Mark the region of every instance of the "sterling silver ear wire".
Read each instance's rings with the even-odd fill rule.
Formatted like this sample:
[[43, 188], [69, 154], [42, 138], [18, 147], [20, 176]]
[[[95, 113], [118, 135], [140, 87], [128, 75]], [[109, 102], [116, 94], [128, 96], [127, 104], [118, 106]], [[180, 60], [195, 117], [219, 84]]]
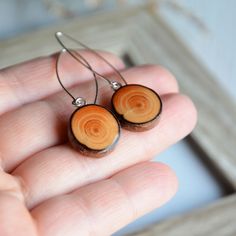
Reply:
[[81, 42], [73, 38], [67, 34], [63, 33], [59, 31], [55, 33], [55, 36], [60, 45], [76, 60], [79, 62], [88, 69], [101, 78], [107, 81], [114, 90], [116, 90], [122, 86], [118, 81], [111, 81], [103, 75], [99, 73], [92, 69], [88, 62], [81, 54], [74, 50], [68, 48], [62, 40], [62, 37], [64, 37], [74, 42], [79, 45], [88, 50], [94, 54], [102, 60], [112, 68], [120, 78], [125, 85], [127, 85], [127, 83], [125, 79], [119, 71], [111, 64], [108, 61], [95, 51], [87, 46]]
[[[159, 121], [160, 116], [162, 111], [162, 102], [160, 96], [152, 89], [142, 85], [138, 84], [128, 84], [122, 74], [110, 63], [98, 53], [84, 44], [70, 36], [61, 32], [57, 32], [55, 35], [57, 40], [63, 48], [67, 50], [70, 55], [87, 68], [99, 77], [105, 79], [111, 86], [115, 92], [114, 93], [111, 100], [111, 103], [113, 111], [123, 127], [129, 130], [134, 131], [141, 131], [148, 130], [154, 127]], [[123, 86], [116, 81], [111, 82], [109, 79], [94, 70], [86, 63], [86, 59], [77, 51], [71, 50], [62, 42], [62, 37], [64, 37], [83, 47], [91, 52], [100, 59], [102, 60], [113, 69], [115, 73], [119, 75], [124, 84]]]
[[[56, 60], [56, 74], [58, 81], [59, 82], [61, 86], [69, 96], [73, 99], [72, 104], [77, 107], [78, 107], [82, 106], [86, 104], [86, 100], [84, 98], [80, 97], [74, 97], [63, 84], [60, 78], [59, 73], [59, 64], [60, 58], [63, 53], [67, 52], [67, 50], [63, 48], [59, 54]], [[95, 105], [97, 101], [98, 91], [98, 83], [97, 78], [95, 73], [93, 73], [95, 84], [96, 89], [94, 101], [94, 103]], [[92, 72], [92, 69], [86, 60], [85, 62], [88, 66], [89, 69], [90, 67]]]

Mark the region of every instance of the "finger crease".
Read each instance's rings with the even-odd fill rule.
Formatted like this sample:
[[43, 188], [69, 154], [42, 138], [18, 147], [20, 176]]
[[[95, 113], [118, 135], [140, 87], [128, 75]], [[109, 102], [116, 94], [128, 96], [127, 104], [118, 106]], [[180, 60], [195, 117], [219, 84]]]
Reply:
[[113, 183], [118, 187], [121, 192], [122, 194], [123, 192], [124, 197], [128, 202], [128, 206], [130, 207], [131, 213], [131, 220], [135, 219], [137, 217], [138, 213], [136, 207], [134, 205], [133, 201], [131, 199], [129, 194], [124, 188], [121, 184], [115, 177], [111, 177], [110, 179], [112, 182]]

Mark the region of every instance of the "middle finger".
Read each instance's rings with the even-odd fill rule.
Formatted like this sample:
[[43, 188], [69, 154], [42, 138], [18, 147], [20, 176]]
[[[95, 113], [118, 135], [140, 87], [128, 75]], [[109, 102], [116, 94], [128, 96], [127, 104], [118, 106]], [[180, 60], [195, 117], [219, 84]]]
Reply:
[[[73, 107], [70, 100], [65, 92], [63, 91], [46, 99], [26, 105], [18, 109], [8, 113], [0, 117], [0, 128], [1, 132], [0, 147], [2, 159], [2, 165], [6, 171], [10, 171], [13, 169], [30, 156], [42, 150], [65, 142], [67, 137], [67, 130], [66, 128], [69, 117], [73, 111]], [[151, 87], [160, 94], [171, 93], [177, 91], [177, 84], [171, 75], [161, 68], [156, 66], [142, 66], [126, 70], [122, 73], [128, 82], [139, 83]], [[79, 95], [86, 98], [94, 96], [94, 81], [91, 81], [74, 88], [76, 94], [79, 90]], [[99, 94], [102, 100], [103, 105], [109, 105], [109, 94], [106, 93], [105, 89], [101, 88]], [[109, 86], [106, 85], [104, 88]]]

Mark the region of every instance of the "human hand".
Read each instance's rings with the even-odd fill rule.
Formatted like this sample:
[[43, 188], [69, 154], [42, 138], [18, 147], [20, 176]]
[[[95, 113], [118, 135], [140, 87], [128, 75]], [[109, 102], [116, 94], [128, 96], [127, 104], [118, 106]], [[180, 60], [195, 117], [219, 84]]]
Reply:
[[[177, 180], [175, 175], [169, 167], [160, 163], [150, 162], [151, 158], [188, 134], [193, 128], [196, 122], [196, 111], [191, 101], [185, 96], [179, 94], [176, 80], [169, 72], [158, 66], [148, 65], [125, 69], [121, 60], [108, 53], [101, 54], [115, 66], [121, 70], [128, 83], [136, 83], [145, 85], [157, 91], [161, 96], [163, 103], [163, 109], [160, 123], [152, 130], [140, 133], [123, 130], [118, 145], [112, 153], [100, 159], [85, 157], [71, 148], [67, 141], [67, 122], [73, 110], [70, 100], [65, 92], [61, 90], [55, 75], [55, 55], [47, 58], [40, 58], [0, 71], [0, 157], [2, 170], [0, 170], [0, 236], [62, 236], [91, 235], [102, 236], [111, 234], [140, 216], [166, 203], [177, 191]], [[65, 63], [64, 70], [70, 72], [70, 79], [66, 84], [73, 87], [72, 91], [79, 95], [92, 96], [95, 91], [91, 73], [86, 68], [77, 66], [72, 63]], [[110, 75], [114, 72], [87, 50], [82, 52], [97, 72]], [[109, 104], [109, 98], [104, 91], [101, 95], [103, 105]]]

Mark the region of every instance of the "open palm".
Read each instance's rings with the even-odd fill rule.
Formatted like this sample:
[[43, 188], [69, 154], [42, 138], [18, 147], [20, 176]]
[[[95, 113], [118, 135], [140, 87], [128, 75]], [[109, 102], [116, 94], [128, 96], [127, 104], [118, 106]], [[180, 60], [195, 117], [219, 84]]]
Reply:
[[[169, 72], [158, 66], [148, 65], [125, 69], [123, 63], [117, 58], [109, 53], [101, 52], [102, 55], [121, 71], [128, 83], [142, 84], [152, 88], [160, 94], [163, 102], [163, 111], [159, 125], [149, 131], [139, 133], [122, 130], [120, 141], [112, 153], [100, 159], [86, 157], [73, 150], [67, 142], [67, 122], [73, 110], [70, 100], [65, 92], [61, 90], [55, 75], [55, 56], [41, 58], [2, 70], [0, 74], [0, 159], [1, 163], [0, 178], [0, 235], [7, 236], [64, 236], [109, 235], [140, 216], [165, 203], [174, 195], [177, 189], [177, 181], [175, 175], [168, 166], [158, 163], [150, 162], [151, 158], [188, 134], [194, 127], [196, 120], [196, 111], [191, 101], [185, 96], [179, 94], [176, 80]], [[94, 87], [91, 73], [85, 68], [76, 66], [71, 63], [65, 63], [63, 69], [71, 74], [66, 84], [76, 94], [91, 97], [94, 92]], [[89, 52], [80, 52], [86, 57], [96, 71], [114, 77], [112, 70]], [[101, 104], [109, 105], [109, 96], [103, 91], [100, 95]]]

